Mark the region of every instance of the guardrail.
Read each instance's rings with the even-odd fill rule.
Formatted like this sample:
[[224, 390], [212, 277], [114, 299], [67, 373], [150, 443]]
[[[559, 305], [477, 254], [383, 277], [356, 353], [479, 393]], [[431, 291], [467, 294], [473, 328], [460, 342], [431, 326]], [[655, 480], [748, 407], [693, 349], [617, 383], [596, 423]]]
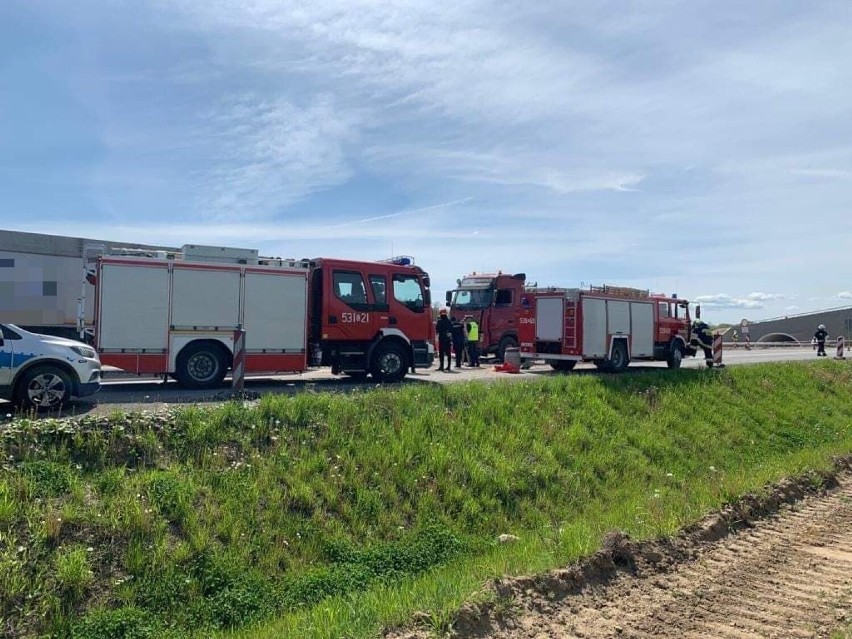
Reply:
[[[745, 342], [724, 341], [723, 344], [725, 349], [731, 348], [736, 349], [782, 348], [811, 348], [816, 349], [816, 345], [809, 342], [792, 341], [774, 342], [752, 342], [747, 345]], [[837, 339], [832, 340], [826, 340], [826, 348], [831, 347], [836, 347]]]

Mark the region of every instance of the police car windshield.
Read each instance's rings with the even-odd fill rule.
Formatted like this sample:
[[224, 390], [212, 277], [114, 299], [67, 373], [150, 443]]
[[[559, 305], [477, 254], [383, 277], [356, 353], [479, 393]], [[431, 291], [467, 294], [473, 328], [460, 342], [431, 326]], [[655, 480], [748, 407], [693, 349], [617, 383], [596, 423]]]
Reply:
[[490, 306], [492, 299], [492, 289], [460, 289], [456, 291], [452, 303], [452, 307], [461, 310], [476, 310], [486, 308]]

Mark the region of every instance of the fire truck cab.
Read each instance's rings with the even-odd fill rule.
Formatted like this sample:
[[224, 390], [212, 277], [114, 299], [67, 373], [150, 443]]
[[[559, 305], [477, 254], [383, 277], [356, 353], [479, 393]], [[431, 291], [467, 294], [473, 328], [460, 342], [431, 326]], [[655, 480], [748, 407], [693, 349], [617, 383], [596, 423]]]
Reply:
[[372, 262], [324, 258], [299, 260], [259, 257], [256, 250], [186, 245], [176, 253], [127, 250], [124, 255], [98, 255], [87, 278], [95, 287], [95, 322], [89, 330], [102, 363], [135, 373], [170, 375], [189, 388], [210, 388], [220, 385], [232, 365], [237, 331], [245, 331], [245, 373], [302, 372], [313, 366], [329, 365], [334, 374], [344, 373], [357, 378], [370, 374], [379, 381], [396, 382], [416, 367], [431, 367], [434, 355], [429, 276], [408, 257]]
[[598, 368], [615, 372], [623, 371], [634, 360], [666, 361], [670, 368], [679, 368], [684, 356], [695, 356], [696, 350], [692, 343], [689, 303], [685, 300], [633, 288], [610, 286], [593, 286], [586, 289], [536, 289], [525, 292], [522, 297], [519, 319], [520, 353], [522, 360], [543, 360], [557, 370], [571, 371], [578, 361], [593, 362]]
[[461, 321], [470, 314], [480, 327], [480, 352], [484, 354], [494, 354], [502, 361], [506, 348], [518, 346], [518, 333], [517, 320], [521, 297], [524, 291], [526, 274], [522, 273], [511, 275], [498, 272], [497, 274], [481, 274], [473, 273], [459, 280], [457, 288], [446, 292], [446, 303], [450, 308], [450, 316]]

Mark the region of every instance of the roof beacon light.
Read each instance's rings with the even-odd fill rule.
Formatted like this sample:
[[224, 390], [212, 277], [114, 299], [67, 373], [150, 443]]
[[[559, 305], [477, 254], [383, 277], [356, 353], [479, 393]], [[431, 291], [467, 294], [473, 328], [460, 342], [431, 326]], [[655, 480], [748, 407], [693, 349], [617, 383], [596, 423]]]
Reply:
[[403, 266], [409, 266], [414, 264], [414, 258], [410, 256], [396, 256], [382, 261], [396, 265]]

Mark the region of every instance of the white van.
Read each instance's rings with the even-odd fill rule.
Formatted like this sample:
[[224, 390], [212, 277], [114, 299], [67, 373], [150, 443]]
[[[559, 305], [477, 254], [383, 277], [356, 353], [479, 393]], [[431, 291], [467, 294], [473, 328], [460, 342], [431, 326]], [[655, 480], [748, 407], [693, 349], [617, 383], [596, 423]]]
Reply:
[[57, 337], [31, 333], [11, 324], [0, 324], [0, 398], [9, 400], [22, 409], [46, 410], [62, 407], [72, 396], [81, 397], [93, 394], [99, 390], [101, 379], [101, 365], [96, 351], [84, 343]]

